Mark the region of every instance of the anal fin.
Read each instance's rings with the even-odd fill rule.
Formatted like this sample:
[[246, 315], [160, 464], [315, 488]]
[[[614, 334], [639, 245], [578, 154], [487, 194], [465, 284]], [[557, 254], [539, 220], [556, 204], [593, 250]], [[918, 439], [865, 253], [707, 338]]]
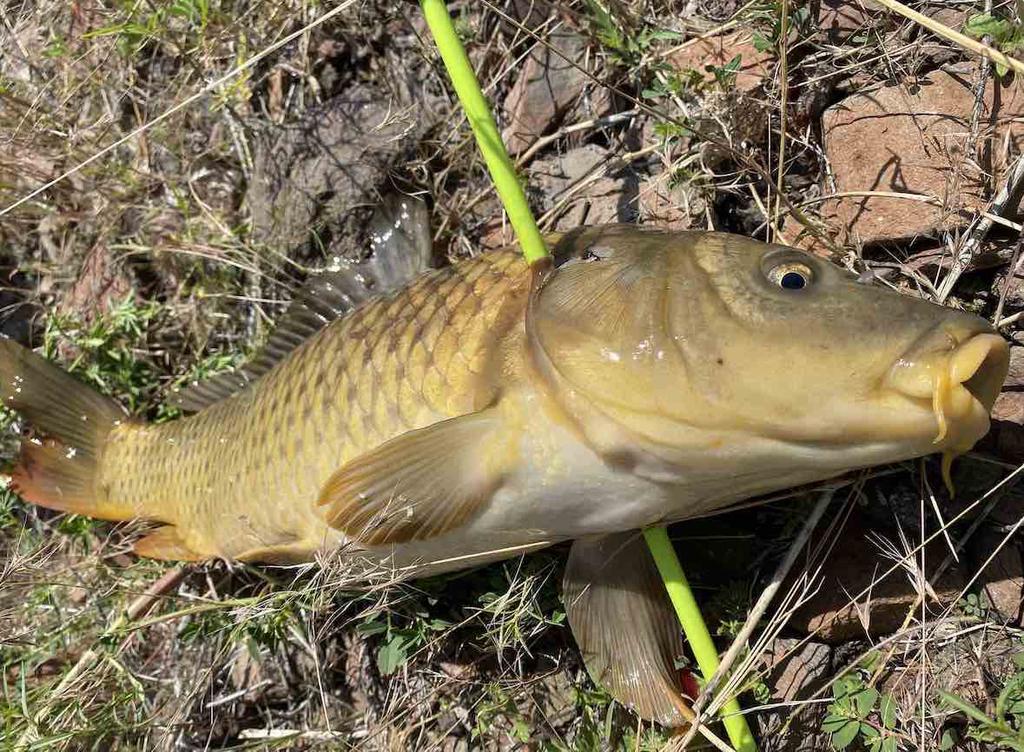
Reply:
[[332, 476], [322, 490], [318, 504], [329, 506], [326, 515], [327, 523], [363, 545], [383, 545], [431, 538], [458, 528], [477, 514], [502, 484], [517, 460], [516, 432], [508, 430], [495, 407], [405, 433], [348, 462]]
[[653, 720], [667, 727], [683, 726], [692, 715], [682, 693], [683, 685], [676, 661], [683, 653], [683, 637], [653, 560], [638, 530], [575, 541], [571, 549], [563, 581], [563, 598], [569, 623], [590, 675], [619, 702], [647, 720]]
[[175, 561], [203, 561], [213, 557], [199, 554], [190, 548], [183, 540], [176, 526], [166, 525], [157, 529], [136, 542], [134, 546], [134, 552], [140, 556], [153, 559]]

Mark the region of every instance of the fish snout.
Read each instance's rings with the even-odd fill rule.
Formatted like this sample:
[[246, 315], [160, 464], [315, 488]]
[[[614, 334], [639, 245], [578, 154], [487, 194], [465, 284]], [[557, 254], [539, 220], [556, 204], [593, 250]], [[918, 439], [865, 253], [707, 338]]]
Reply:
[[[984, 319], [964, 314], [937, 326], [898, 360], [889, 373], [888, 385], [905, 396], [927, 404], [935, 416], [938, 426], [937, 443], [944, 442], [952, 426], [960, 422], [971, 424], [983, 418], [987, 427], [987, 418], [1006, 378], [1009, 364], [1009, 348], [1007, 342]], [[971, 443], [981, 436], [973, 436]]]

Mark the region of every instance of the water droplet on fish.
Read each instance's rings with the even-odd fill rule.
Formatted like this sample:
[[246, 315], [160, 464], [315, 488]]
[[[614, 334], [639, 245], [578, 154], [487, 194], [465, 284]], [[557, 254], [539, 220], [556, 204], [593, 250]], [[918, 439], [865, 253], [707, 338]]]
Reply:
[[77, 449], [74, 447], [68, 447], [64, 457], [67, 459], [73, 459], [77, 454]]
[[621, 355], [614, 351], [610, 350], [606, 348], [602, 348], [601, 353], [602, 357], [612, 362], [621, 362]]

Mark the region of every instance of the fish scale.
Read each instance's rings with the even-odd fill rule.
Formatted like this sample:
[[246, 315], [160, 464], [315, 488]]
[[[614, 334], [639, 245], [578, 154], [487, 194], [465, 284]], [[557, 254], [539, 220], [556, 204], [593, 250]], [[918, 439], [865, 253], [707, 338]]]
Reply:
[[494, 354], [502, 339], [494, 336], [496, 323], [507, 307], [522, 309], [528, 284], [526, 265], [514, 251], [489, 254], [424, 276], [403, 291], [373, 301], [319, 332], [260, 380], [242, 392], [187, 419], [154, 426], [127, 423], [112, 432], [100, 470], [111, 501], [130, 504], [142, 516], [177, 525], [184, 543], [196, 553], [238, 558], [275, 546], [306, 546], [310, 551], [339, 537], [324, 524], [314, 502], [327, 478], [347, 461], [407, 431], [471, 411], [490, 398], [503, 379], [515, 379], [515, 374], [495, 372], [495, 382], [483, 378], [488, 363], [505, 361]]

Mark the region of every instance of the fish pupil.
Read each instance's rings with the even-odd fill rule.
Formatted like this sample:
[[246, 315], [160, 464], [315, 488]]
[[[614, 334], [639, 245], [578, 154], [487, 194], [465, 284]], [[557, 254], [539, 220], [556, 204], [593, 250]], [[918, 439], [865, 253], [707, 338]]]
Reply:
[[805, 288], [807, 282], [804, 276], [796, 272], [791, 271], [784, 274], [780, 280], [780, 286], [785, 289], [798, 290]]

